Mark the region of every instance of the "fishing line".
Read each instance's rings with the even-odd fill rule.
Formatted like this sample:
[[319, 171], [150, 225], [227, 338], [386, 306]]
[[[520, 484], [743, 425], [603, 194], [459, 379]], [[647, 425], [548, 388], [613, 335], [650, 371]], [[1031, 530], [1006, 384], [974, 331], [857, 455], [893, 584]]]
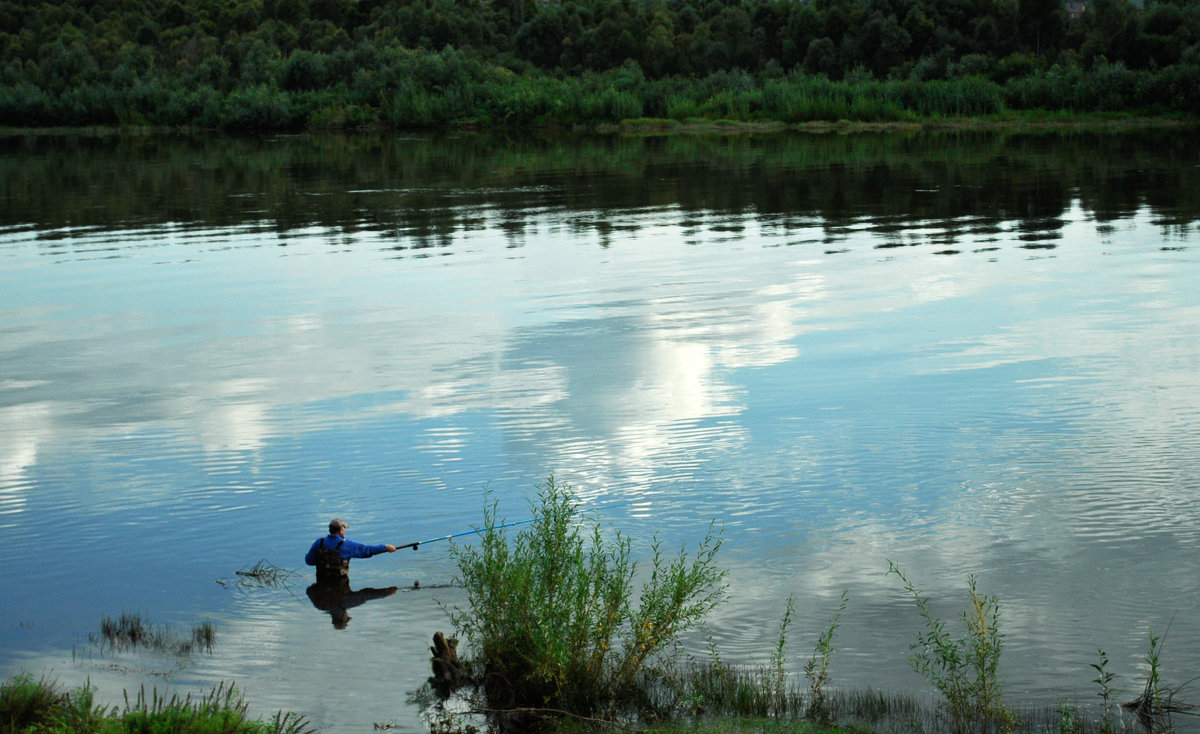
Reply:
[[[448, 540], [469, 535], [482, 533], [490, 529], [497, 529], [526, 524], [534, 522], [539, 519], [535, 517], [523, 520], [505, 523], [493, 526], [480, 528], [405, 544], [396, 546], [397, 550], [411, 548], [415, 551], [422, 545], [429, 543]], [[602, 504], [589, 509], [605, 510], [630, 504], [630, 500], [624, 500]]]
[[397, 550], [410, 547], [417, 551], [419, 546], [429, 543], [448, 540], [455, 538], [469, 535], [482, 533], [490, 529], [497, 529], [534, 522], [538, 518], [532, 518], [524, 520], [506, 523], [494, 526], [475, 529], [453, 534], [405, 544], [396, 546]]

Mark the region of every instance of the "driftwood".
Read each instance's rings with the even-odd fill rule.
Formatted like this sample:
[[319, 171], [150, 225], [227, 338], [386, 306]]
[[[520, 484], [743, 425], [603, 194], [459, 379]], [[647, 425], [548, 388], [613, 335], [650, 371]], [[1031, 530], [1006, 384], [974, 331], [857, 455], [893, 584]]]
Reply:
[[430, 649], [433, 655], [431, 659], [432, 676], [430, 681], [437, 692], [443, 697], [447, 697], [452, 692], [469, 682], [468, 672], [464, 664], [459, 660], [456, 650], [458, 639], [447, 639], [443, 633], [438, 630], [433, 637], [433, 645]]

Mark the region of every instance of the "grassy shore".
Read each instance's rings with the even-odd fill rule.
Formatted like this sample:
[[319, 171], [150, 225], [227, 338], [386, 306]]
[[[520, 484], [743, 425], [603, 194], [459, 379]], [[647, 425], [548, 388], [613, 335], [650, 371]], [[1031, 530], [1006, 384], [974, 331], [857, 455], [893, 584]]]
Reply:
[[222, 684], [203, 697], [167, 697], [143, 690], [132, 700], [127, 697], [123, 708], [106, 706], [95, 701], [93, 689], [86, 687], [64, 692], [55, 682], [21, 673], [0, 684], [0, 734], [311, 734], [316, 731], [301, 714], [280, 711], [269, 720], [251, 719], [247, 714], [247, 705], [234, 687]]

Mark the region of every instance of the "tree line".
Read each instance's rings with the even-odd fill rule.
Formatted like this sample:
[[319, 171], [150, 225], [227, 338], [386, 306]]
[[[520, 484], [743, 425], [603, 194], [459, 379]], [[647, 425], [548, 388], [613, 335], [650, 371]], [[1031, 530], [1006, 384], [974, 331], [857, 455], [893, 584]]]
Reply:
[[38, 4], [0, 0], [0, 125], [129, 124], [220, 126], [230, 128], [342, 127], [369, 124], [408, 126], [464, 123], [573, 124], [641, 117], [802, 121], [850, 119], [883, 120], [990, 114], [1011, 110], [1134, 111], [1151, 114], [1200, 112], [1200, 2], [1159, 0], [1140, 10], [1126, 0], [1090, 0], [1077, 18], [1058, 0], [166, 0], [63, 0]]

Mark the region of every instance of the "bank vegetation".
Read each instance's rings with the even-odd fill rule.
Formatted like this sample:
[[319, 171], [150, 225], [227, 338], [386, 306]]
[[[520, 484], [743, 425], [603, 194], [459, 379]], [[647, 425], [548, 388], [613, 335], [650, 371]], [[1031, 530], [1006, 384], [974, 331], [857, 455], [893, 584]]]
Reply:
[[1067, 114], [1194, 116], [1200, 111], [1200, 4], [1183, 0], [1148, 0], [1143, 10], [1124, 0], [1090, 0], [1070, 13], [1061, 0], [458, 0], [70, 0], [37, 3], [0, 0], [0, 126], [146, 125], [236, 129], [299, 129], [303, 128], [598, 125], [644, 118], [680, 122], [724, 120], [794, 124], [817, 121], [894, 122]]
[[254, 719], [247, 714], [248, 706], [237, 689], [230, 685], [221, 684], [202, 697], [164, 696], [153, 690], [148, 693], [143, 689], [133, 699], [127, 698], [123, 707], [105, 705], [97, 702], [92, 687], [85, 686], [72, 690], [65, 690], [52, 680], [35, 678], [27, 674], [17, 674], [0, 685], [0, 734], [315, 734], [315, 730], [304, 717], [293, 712], [279, 712], [269, 719]]

